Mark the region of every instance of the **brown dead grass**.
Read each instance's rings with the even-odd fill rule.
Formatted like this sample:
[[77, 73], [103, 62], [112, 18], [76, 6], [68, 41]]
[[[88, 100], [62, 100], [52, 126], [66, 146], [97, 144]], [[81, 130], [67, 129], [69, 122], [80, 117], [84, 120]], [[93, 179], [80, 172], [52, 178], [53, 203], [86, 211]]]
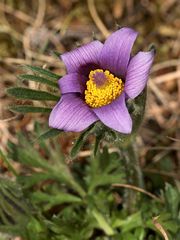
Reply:
[[[150, 78], [149, 85], [148, 101], [145, 120], [141, 130], [140, 135], [137, 139], [140, 151], [140, 158], [141, 164], [146, 172], [156, 173], [165, 175], [167, 178], [179, 175], [180, 157], [180, 140], [179, 112], [180, 110], [180, 62], [179, 58], [180, 54], [180, 16], [178, 0], [169, 0], [165, 1], [161, 0], [150, 1], [124, 0], [102, 0], [98, 1], [92, 0], [83, 1], [71, 0], [67, 1], [61, 0], [35, 0], [29, 1], [7, 0], [1, 0], [0, 5], [0, 89], [0, 144], [2, 148], [6, 148], [7, 140], [10, 139], [16, 142], [16, 137], [15, 133], [19, 130], [28, 131], [32, 131], [34, 117], [30, 114], [25, 116], [12, 114], [7, 109], [8, 105], [14, 101], [8, 97], [5, 88], [16, 85], [16, 75], [23, 71], [18, 65], [31, 64], [48, 68], [59, 74], [65, 74], [64, 64], [51, 54], [53, 50], [61, 53], [72, 49], [78, 45], [91, 41], [94, 37], [102, 41], [118, 26], [130, 26], [136, 29], [140, 33], [134, 50], [142, 49], [147, 50], [149, 44], [154, 43], [157, 48], [157, 53]], [[163, 159], [171, 159], [172, 167], [170, 171], [158, 170], [157, 166]], [[38, 115], [36, 119], [44, 120], [44, 116]]]

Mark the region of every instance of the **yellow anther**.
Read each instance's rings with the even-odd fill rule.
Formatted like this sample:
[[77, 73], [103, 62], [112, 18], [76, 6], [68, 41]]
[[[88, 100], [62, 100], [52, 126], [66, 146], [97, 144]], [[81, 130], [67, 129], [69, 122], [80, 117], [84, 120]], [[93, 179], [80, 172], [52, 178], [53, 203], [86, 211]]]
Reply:
[[124, 89], [124, 84], [122, 80], [116, 77], [107, 70], [103, 71], [102, 69], [95, 69], [97, 70], [92, 70], [89, 75], [89, 79], [86, 84], [87, 85], [87, 89], [85, 91], [85, 101], [90, 107], [95, 108], [101, 107], [109, 104], [114, 100], [121, 94]]

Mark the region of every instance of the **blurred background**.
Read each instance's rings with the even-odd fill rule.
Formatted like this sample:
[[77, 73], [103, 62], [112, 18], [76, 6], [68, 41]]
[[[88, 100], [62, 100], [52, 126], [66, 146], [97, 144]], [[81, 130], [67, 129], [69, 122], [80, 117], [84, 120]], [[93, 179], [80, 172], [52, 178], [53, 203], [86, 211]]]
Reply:
[[[147, 50], [152, 43], [156, 46], [157, 52], [150, 78], [148, 90], [148, 101], [145, 119], [139, 135], [137, 138], [139, 150], [141, 165], [147, 176], [151, 175], [155, 184], [159, 185], [163, 185], [166, 180], [170, 182], [173, 181], [180, 188], [178, 179], [180, 179], [179, 169], [180, 163], [180, 133], [179, 129], [180, 93], [180, 5], [178, 0], [139, 0], [70, 0], [0, 0], [0, 111], [0, 144], [2, 148], [6, 148], [6, 144], [9, 138], [16, 143], [16, 134], [19, 130], [28, 131], [32, 131], [33, 127], [33, 123], [35, 119], [46, 123], [48, 118], [43, 115], [34, 115], [28, 114], [24, 116], [20, 114], [15, 114], [8, 111], [8, 106], [13, 103], [13, 99], [7, 96], [6, 92], [6, 88], [17, 84], [16, 75], [22, 73], [22, 65], [29, 64], [43, 67], [62, 75], [66, 72], [63, 64], [58, 58], [55, 53], [63, 53], [94, 39], [104, 41], [111, 32], [122, 26], [128, 26], [133, 28], [140, 33], [133, 50], [135, 52], [139, 50]], [[75, 136], [70, 134], [66, 136], [60, 137], [61, 144], [65, 144], [67, 151], [73, 141], [69, 140]], [[0, 160], [0, 166], [6, 168]]]

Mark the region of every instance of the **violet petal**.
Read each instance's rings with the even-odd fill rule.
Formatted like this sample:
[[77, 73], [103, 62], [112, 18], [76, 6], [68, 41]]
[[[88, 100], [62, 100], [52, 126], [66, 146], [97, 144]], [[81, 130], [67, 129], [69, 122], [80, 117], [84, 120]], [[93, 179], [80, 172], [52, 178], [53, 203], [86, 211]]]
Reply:
[[64, 76], [60, 79], [59, 79], [58, 83], [62, 94], [67, 93], [83, 93], [85, 91], [86, 83], [86, 77], [77, 73], [71, 73]]
[[112, 103], [102, 107], [98, 108], [94, 108], [93, 110], [99, 119], [107, 126], [121, 133], [129, 134], [132, 130], [132, 120], [125, 103], [125, 95], [126, 94], [122, 93], [119, 98], [118, 98], [112, 102]]
[[99, 119], [96, 116], [84, 102], [77, 94], [66, 94], [61, 97], [61, 99], [56, 105], [53, 109], [50, 115], [49, 120], [49, 126], [53, 128], [61, 129], [65, 131], [68, 131], [79, 132], [83, 130], [89, 126], [93, 123]]
[[125, 91], [128, 96], [133, 99], [139, 95], [143, 90], [145, 87], [146, 86], [150, 70], [151, 67], [153, 62], [154, 56], [154, 51], [150, 51], [148, 52], [140, 52], [135, 55], [130, 61], [127, 72], [127, 74], [125, 82]]
[[125, 77], [130, 56], [131, 50], [138, 33], [133, 30], [134, 29], [124, 27], [117, 31], [111, 34], [105, 42], [100, 55], [100, 64], [103, 69], [106, 69], [110, 71], [117, 76], [121, 77]]
[[93, 65], [91, 64], [98, 65], [99, 63], [99, 55], [102, 49], [103, 45], [100, 41], [94, 41], [90, 43], [89, 43], [69, 52], [67, 52], [61, 55], [61, 57], [66, 66], [67, 70], [68, 73], [72, 73], [77, 72], [82, 73], [83, 69], [80, 67], [85, 66], [85, 68], [88, 64]]

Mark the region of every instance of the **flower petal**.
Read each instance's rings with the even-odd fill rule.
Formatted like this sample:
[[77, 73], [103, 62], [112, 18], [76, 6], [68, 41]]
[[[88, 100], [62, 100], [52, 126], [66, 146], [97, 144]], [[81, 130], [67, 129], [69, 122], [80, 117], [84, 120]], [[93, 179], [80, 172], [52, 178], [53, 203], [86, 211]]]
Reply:
[[64, 76], [60, 79], [59, 79], [58, 83], [62, 94], [67, 93], [83, 93], [85, 89], [86, 85], [85, 79], [86, 80], [87, 80], [86, 77], [77, 73], [71, 73]]
[[91, 64], [99, 65], [99, 55], [103, 46], [102, 42], [96, 41], [91, 42], [91, 43], [84, 45], [69, 52], [62, 54], [61, 57], [66, 66], [67, 70], [68, 73], [72, 73], [77, 72], [82, 73], [83, 71], [83, 66], [87, 66], [88, 64], [93, 65]]
[[107, 69], [117, 76], [124, 77], [125, 77], [130, 57], [131, 50], [138, 33], [133, 30], [129, 28], [124, 27], [110, 35], [107, 40], [106, 40], [100, 55], [100, 64], [103, 69]]
[[89, 126], [93, 123], [98, 120], [96, 116], [90, 109], [77, 94], [66, 94], [61, 97], [61, 99], [56, 105], [53, 109], [50, 115], [49, 120], [49, 126], [53, 128], [61, 129], [65, 131], [69, 131], [78, 132], [83, 130]]
[[125, 95], [126, 94], [122, 93], [119, 98], [118, 98], [111, 103], [111, 104], [98, 108], [94, 108], [93, 110], [99, 119], [107, 126], [119, 132], [127, 134], [131, 133], [132, 129], [132, 120], [129, 113], [125, 103]]
[[154, 50], [147, 52], [140, 52], [135, 55], [130, 61], [127, 72], [125, 83], [125, 91], [128, 96], [133, 99], [139, 95], [143, 90], [145, 87], [146, 86], [150, 70], [151, 67], [153, 62], [154, 56]]

